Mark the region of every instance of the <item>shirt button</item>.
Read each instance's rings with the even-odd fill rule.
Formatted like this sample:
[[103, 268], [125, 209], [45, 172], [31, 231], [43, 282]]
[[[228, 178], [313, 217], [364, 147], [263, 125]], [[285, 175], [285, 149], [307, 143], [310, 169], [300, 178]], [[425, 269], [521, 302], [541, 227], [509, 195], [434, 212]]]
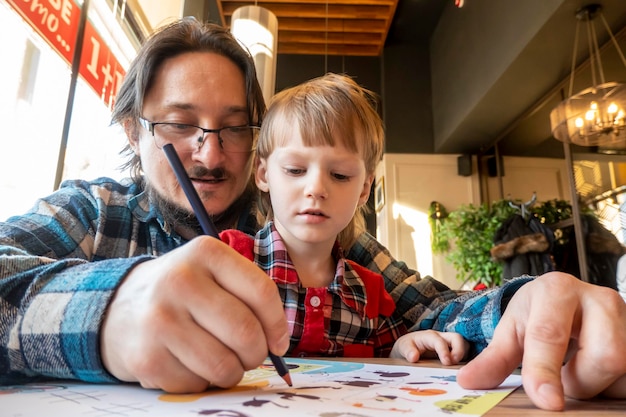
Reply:
[[310, 298], [310, 303], [313, 307], [317, 307], [321, 304], [320, 299], [318, 296], [314, 296]]

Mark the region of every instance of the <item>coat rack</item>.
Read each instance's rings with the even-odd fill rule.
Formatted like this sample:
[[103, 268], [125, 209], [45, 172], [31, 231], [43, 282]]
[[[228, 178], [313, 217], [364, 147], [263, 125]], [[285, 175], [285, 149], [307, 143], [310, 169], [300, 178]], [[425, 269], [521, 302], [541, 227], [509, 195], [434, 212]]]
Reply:
[[519, 211], [522, 217], [526, 220], [528, 216], [530, 213], [529, 208], [533, 206], [536, 202], [537, 198], [536, 192], [533, 192], [533, 194], [530, 200], [524, 203], [517, 204], [515, 203], [511, 200], [510, 193], [509, 196], [509, 206]]

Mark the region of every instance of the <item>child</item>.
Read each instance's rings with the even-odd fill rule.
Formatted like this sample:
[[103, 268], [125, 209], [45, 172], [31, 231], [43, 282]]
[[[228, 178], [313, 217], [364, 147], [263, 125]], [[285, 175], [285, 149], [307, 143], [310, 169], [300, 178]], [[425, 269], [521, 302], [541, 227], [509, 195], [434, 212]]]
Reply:
[[384, 146], [384, 134], [381, 120], [372, 106], [372, 94], [346, 76], [329, 74], [278, 93], [272, 100], [260, 131], [257, 146], [255, 181], [261, 192], [259, 212], [264, 215], [265, 227], [252, 238], [236, 231], [226, 231], [221, 234], [222, 239], [255, 261], [276, 283], [283, 301], [291, 333], [291, 343], [287, 355], [295, 356], [400, 357], [415, 363], [425, 351], [436, 352], [444, 364], [458, 363], [465, 355], [467, 344], [459, 334], [430, 331], [408, 333], [401, 319], [394, 314], [395, 304], [386, 290], [381, 276], [344, 258], [342, 248], [350, 248], [359, 233], [365, 233], [363, 212]]

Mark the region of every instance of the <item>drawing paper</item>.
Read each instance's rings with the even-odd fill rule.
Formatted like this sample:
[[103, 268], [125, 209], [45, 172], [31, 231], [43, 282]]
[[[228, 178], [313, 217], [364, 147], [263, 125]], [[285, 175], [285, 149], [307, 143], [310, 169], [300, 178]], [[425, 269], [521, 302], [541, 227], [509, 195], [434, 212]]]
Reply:
[[462, 389], [456, 382], [456, 369], [371, 364], [286, 358], [294, 386], [290, 388], [276, 373], [269, 360], [256, 370], [247, 372], [239, 385], [230, 389], [212, 389], [198, 394], [180, 395], [170, 394], [157, 390], [148, 390], [135, 385], [102, 385], [57, 381], [48, 383], [0, 387], [0, 415], [8, 417], [113, 417], [142, 417], [201, 416], [241, 417], [249, 416], [332, 417], [431, 416], [482, 416], [521, 384], [521, 376], [510, 376], [498, 389], [477, 391]]

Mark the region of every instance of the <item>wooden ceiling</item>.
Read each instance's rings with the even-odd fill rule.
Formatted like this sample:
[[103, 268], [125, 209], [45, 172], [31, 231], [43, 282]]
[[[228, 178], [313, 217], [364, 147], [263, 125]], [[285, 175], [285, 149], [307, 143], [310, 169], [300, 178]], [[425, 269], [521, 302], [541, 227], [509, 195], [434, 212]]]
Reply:
[[278, 54], [285, 54], [367, 56], [380, 56], [399, 0], [260, 0], [256, 1], [218, 0], [222, 21], [226, 27], [230, 27], [231, 16], [238, 7], [249, 5], [257, 5], [272, 11], [278, 19]]

